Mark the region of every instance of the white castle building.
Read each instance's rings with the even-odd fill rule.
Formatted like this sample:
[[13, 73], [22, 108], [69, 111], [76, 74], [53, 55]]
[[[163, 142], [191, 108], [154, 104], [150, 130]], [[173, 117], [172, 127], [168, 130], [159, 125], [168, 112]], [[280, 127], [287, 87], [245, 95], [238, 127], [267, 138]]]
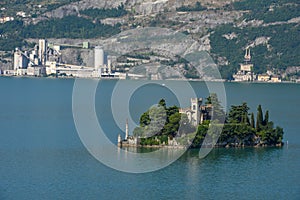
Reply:
[[212, 113], [212, 105], [208, 104], [209, 105], [202, 105], [203, 100], [201, 99], [203, 98], [191, 98], [191, 106], [188, 108], [181, 108], [179, 111], [179, 113], [186, 114], [188, 118], [190, 123], [194, 126], [196, 126], [200, 124], [205, 120], [207, 120], [211, 119]]
[[234, 80], [238, 82], [251, 81], [252, 81], [256, 78], [254, 78], [253, 69], [253, 64], [251, 62], [251, 56], [250, 49], [248, 46], [245, 51], [244, 61], [245, 62], [240, 64], [240, 69], [237, 73], [233, 75]]

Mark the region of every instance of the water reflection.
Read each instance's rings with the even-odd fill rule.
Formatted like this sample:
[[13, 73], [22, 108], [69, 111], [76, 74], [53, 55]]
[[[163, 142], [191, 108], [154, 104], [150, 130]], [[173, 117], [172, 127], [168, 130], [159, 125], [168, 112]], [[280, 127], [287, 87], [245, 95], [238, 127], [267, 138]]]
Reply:
[[[256, 158], [257, 159], [265, 159], [271, 156], [277, 155], [278, 156], [283, 152], [284, 148], [284, 147], [280, 148], [276, 147], [258, 148], [254, 148], [251, 147], [247, 148], [231, 148], [227, 149], [223, 148], [216, 148], [212, 150], [208, 156], [205, 159], [198, 159], [207, 162], [215, 162], [219, 160], [229, 161], [238, 161], [242, 159]], [[181, 160], [185, 162], [187, 161], [191, 161], [196, 158], [198, 157], [199, 158], [198, 149], [190, 149], [182, 156]]]

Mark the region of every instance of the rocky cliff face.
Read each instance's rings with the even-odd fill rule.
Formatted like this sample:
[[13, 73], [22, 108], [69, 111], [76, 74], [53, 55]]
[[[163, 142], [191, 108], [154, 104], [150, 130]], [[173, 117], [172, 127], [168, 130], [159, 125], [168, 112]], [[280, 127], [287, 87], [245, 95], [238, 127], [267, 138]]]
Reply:
[[[107, 0], [83, 0], [66, 5], [60, 7], [52, 11], [44, 13], [43, 15], [29, 22], [30, 23], [37, 23], [40, 21], [51, 18], [62, 18], [69, 15], [80, 15], [78, 11], [93, 8], [113, 8], [117, 7], [122, 4], [124, 5], [127, 10], [133, 11], [134, 14], [141, 15], [146, 15], [146, 16], [159, 13], [165, 11], [175, 11], [177, 7], [183, 6], [194, 5], [198, 0], [113, 0], [115, 1]], [[215, 2], [208, 0], [202, 0], [201, 3], [205, 6], [209, 8], [214, 8], [221, 7], [235, 0], [219, 0]]]
[[49, 12], [44, 13], [43, 15], [36, 18], [27, 22], [28, 23], [33, 23], [35, 24], [43, 20], [51, 18], [62, 18], [66, 16], [73, 15], [80, 15], [78, 11], [83, 10], [91, 8], [112, 8], [117, 7], [123, 3], [125, 6], [125, 4], [127, 0], [113, 0], [115, 1], [107, 0], [82, 0], [77, 2], [76, 2], [66, 5], [60, 7], [56, 9]]

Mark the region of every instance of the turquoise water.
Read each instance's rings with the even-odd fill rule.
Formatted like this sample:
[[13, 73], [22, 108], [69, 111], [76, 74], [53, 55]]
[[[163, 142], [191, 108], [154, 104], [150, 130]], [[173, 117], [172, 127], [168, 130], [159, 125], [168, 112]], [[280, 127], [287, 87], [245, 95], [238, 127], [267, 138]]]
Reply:
[[[289, 141], [289, 145], [282, 148], [215, 149], [204, 159], [198, 159], [198, 150], [190, 150], [178, 160], [169, 166], [161, 170], [144, 174], [133, 174], [123, 173], [109, 168], [99, 162], [87, 152], [80, 140], [76, 131], [72, 115], [72, 92], [74, 80], [33, 79], [5, 78], [0, 78], [0, 199], [140, 199], [259, 199], [300, 199], [300, 105], [300, 85], [292, 84], [247, 84], [225, 83], [228, 105], [238, 104], [246, 100], [254, 112], [258, 104], [262, 104], [263, 108], [270, 110], [270, 118], [278, 125], [282, 126], [285, 131], [284, 139]], [[142, 87], [133, 94], [129, 105], [132, 117], [136, 122], [141, 113], [164, 97], [169, 105], [178, 104], [174, 94], [164, 87], [151, 84]], [[116, 136], [121, 131], [113, 120], [110, 110], [110, 97], [116, 81], [102, 81], [98, 88], [96, 98], [96, 108], [99, 122], [108, 135], [112, 142], [115, 142]], [[206, 97], [208, 93], [204, 83], [194, 81], [192, 84], [198, 96]], [[122, 84], [130, 86], [131, 81], [123, 81]], [[181, 85], [177, 82], [169, 82], [167, 84]], [[190, 105], [186, 96], [186, 106]]]

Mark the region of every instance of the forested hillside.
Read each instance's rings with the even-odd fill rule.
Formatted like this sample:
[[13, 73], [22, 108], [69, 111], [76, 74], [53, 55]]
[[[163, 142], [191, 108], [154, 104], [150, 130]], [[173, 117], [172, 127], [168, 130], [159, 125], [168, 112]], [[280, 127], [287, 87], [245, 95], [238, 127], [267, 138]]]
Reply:
[[[242, 19], [246, 23], [224, 25], [216, 28], [211, 36], [212, 53], [217, 57], [225, 57], [229, 64], [220, 64], [221, 71], [224, 77], [230, 79], [232, 74], [237, 70], [238, 64], [242, 62], [244, 53], [243, 49], [248, 46], [252, 46], [252, 60], [254, 64], [254, 71], [257, 73], [262, 73], [268, 70], [276, 69], [281, 71], [290, 66], [299, 66], [300, 62], [300, 57], [298, 52], [300, 51], [300, 28], [299, 24], [300, 10], [300, 5], [298, 0], [281, 0], [277, 1], [269, 0], [262, 1], [258, 0], [248, 1], [243, 0], [243, 1], [232, 3], [232, 9], [247, 11], [244, 15]], [[232, 39], [224, 36], [229, 34], [233, 34]], [[261, 42], [255, 42], [260, 39]]]

